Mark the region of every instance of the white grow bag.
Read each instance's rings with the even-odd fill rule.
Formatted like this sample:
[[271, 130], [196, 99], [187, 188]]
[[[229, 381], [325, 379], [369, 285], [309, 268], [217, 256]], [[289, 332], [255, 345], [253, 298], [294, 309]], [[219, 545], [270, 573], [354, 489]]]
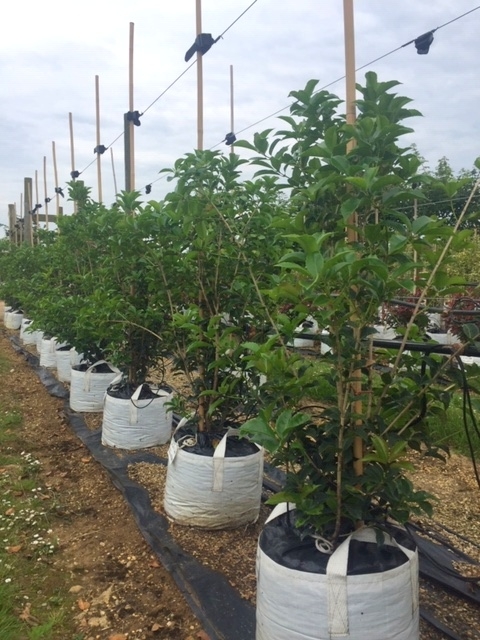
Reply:
[[7, 312], [5, 319], [5, 325], [7, 329], [11, 329], [16, 330], [20, 329], [23, 318], [23, 313], [16, 311]]
[[59, 349], [58, 344], [55, 353], [58, 380], [62, 382], [71, 382], [71, 367], [81, 363], [81, 355], [73, 348], [66, 350]]
[[[24, 316], [21, 323], [19, 338], [25, 343], [25, 333], [28, 328], [29, 328], [33, 321], [29, 319]], [[31, 332], [26, 332], [30, 333], [31, 336]]]
[[24, 345], [34, 345], [36, 346], [38, 338], [39, 331], [33, 331], [31, 327], [33, 320], [23, 318], [20, 333], [20, 337]]
[[51, 368], [56, 368], [56, 352], [57, 342], [55, 338], [48, 338], [42, 337], [40, 345], [40, 355], [39, 364], [44, 367]]
[[172, 398], [172, 393], [157, 387], [150, 387], [157, 397], [140, 399], [143, 383], [135, 391], [131, 398], [127, 399], [110, 396], [107, 389], [105, 395], [102, 428], [102, 444], [108, 446], [131, 450], [161, 445], [168, 442], [172, 433], [172, 414], [166, 405]]
[[36, 336], [36, 348], [39, 354], [41, 351], [41, 349], [42, 341], [44, 337], [44, 332], [40, 330], [39, 330], [35, 332]]
[[6, 325], [6, 321], [9, 313], [12, 311], [12, 307], [10, 306], [6, 306], [4, 307], [3, 320], [5, 325]]
[[390, 340], [394, 340], [397, 335], [396, 328], [380, 324], [378, 325], [374, 325], [375, 334], [372, 334], [373, 339]]
[[[82, 371], [72, 368], [71, 373], [70, 402], [70, 408], [76, 412], [101, 412], [103, 409], [103, 401], [106, 390], [110, 384], [120, 372], [117, 368], [103, 360], [100, 360], [89, 367], [86, 371]], [[107, 373], [94, 372], [95, 367], [101, 364], [108, 364], [111, 371]]]
[[[319, 332], [319, 327], [318, 323], [312, 316], [308, 316], [305, 321], [295, 329], [295, 333], [300, 333], [304, 335], [317, 335]], [[294, 338], [293, 341], [288, 343], [288, 346], [292, 346], [296, 348], [313, 348], [315, 345], [315, 341], [307, 338], [301, 337], [303, 338]]]
[[[351, 640], [419, 640], [419, 608], [418, 553], [400, 545], [392, 538], [385, 536], [385, 543], [399, 547], [408, 559], [405, 563], [393, 569], [379, 573], [347, 576], [349, 548], [351, 539], [376, 543], [375, 529], [368, 527], [354, 532], [335, 550], [328, 561], [326, 575], [295, 570], [279, 565], [257, 546], [257, 617], [256, 640], [329, 640], [340, 638]], [[273, 511], [267, 522], [286, 511], [286, 504], [280, 504]]]
[[[225, 457], [228, 436], [238, 435], [238, 430], [230, 428], [215, 449], [213, 457], [191, 453], [182, 449], [172, 437], [168, 455], [168, 463], [164, 499], [164, 507], [167, 514], [180, 524], [199, 527], [206, 529], [225, 529], [245, 525], [258, 519], [260, 509], [263, 473], [263, 449], [259, 447], [257, 452], [243, 457]], [[185, 419], [179, 422], [177, 429], [185, 424]]]

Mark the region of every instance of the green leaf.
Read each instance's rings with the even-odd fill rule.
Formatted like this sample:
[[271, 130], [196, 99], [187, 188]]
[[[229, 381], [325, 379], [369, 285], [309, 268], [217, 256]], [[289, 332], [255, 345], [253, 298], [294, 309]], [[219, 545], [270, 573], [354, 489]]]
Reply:
[[318, 252], [307, 255], [305, 264], [308, 272], [313, 278], [317, 279], [320, 275], [324, 264], [324, 260], [322, 254]]
[[240, 432], [242, 436], [246, 436], [256, 443], [263, 447], [271, 453], [275, 452], [280, 444], [279, 440], [275, 432], [264, 418], [260, 416], [258, 416], [249, 420], [241, 427]]
[[275, 425], [277, 433], [283, 441], [294, 431], [299, 427], [304, 425], [310, 421], [310, 417], [305, 414], [299, 413], [295, 413], [291, 410], [284, 410], [278, 417]]

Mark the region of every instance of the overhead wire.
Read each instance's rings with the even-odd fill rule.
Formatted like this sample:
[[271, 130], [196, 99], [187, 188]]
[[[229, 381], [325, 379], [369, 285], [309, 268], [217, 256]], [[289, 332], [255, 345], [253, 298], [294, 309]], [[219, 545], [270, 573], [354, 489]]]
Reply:
[[[196, 58], [192, 63], [169, 84], [139, 115], [142, 116], [176, 84], [197, 62]], [[255, 5], [258, 0], [253, 0], [249, 6], [234, 20], [227, 26], [224, 30], [215, 40], [216, 43], [219, 40]], [[87, 164], [83, 170], [78, 173], [78, 176], [82, 174], [96, 162], [97, 158], [95, 157], [92, 161]], [[125, 134], [123, 130], [109, 145], [104, 148], [107, 150]], [[163, 176], [147, 184], [150, 185], [160, 180]]]
[[[416, 38], [411, 40], [372, 60], [355, 69], [356, 72], [360, 71], [369, 66], [391, 55], [415, 42]], [[277, 115], [290, 107], [290, 105], [287, 105], [268, 115], [236, 132], [234, 132], [238, 135]], [[472, 9], [454, 18], [429, 31], [432, 33], [472, 13], [480, 8], [480, 4]], [[345, 75], [344, 75], [332, 81], [318, 89], [315, 93], [316, 94], [344, 79], [345, 79]], [[224, 142], [225, 138], [214, 145], [210, 150], [215, 148]]]
[[[159, 100], [197, 63], [196, 58], [179, 76], [168, 85], [166, 89], [159, 94], [146, 108], [140, 115], [145, 113]], [[411, 40], [372, 60], [362, 65], [355, 69], [356, 72], [360, 71], [369, 66], [391, 55], [415, 42], [416, 38]], [[291, 105], [287, 105], [250, 124], [234, 133], [239, 135], [288, 109]], [[251, 4], [234, 20], [227, 27], [215, 40], [215, 43], [224, 36], [259, 0], [254, 0]], [[466, 12], [440, 25], [434, 29], [430, 30], [431, 33], [443, 28], [480, 9], [480, 5], [477, 6]], [[315, 92], [316, 94], [322, 91], [344, 79], [345, 75], [342, 76], [324, 85]], [[110, 148], [116, 141], [124, 135], [123, 130], [106, 148]], [[96, 162], [96, 157], [79, 173], [81, 174]], [[226, 141], [224, 137], [223, 139], [211, 147], [210, 150], [214, 149]], [[163, 178], [163, 175], [143, 187], [150, 186]]]

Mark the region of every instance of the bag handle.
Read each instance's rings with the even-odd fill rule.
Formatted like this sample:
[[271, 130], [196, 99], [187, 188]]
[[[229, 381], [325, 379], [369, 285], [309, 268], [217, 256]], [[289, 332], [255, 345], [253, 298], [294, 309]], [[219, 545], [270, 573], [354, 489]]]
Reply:
[[115, 380], [120, 376], [120, 380], [122, 374], [118, 368], [109, 363], [105, 360], [99, 360], [94, 363], [85, 371], [84, 384], [84, 391], [89, 393], [90, 389], [91, 375], [95, 367], [101, 364], [107, 364], [114, 373], [117, 373]]
[[[329, 631], [332, 637], [348, 635], [349, 629], [347, 587], [347, 573], [350, 541], [355, 540], [373, 543], [377, 541], [374, 527], [363, 527], [350, 534], [345, 541], [332, 553], [326, 566]], [[417, 553], [400, 544], [391, 536], [387, 534], [385, 541], [387, 545], [399, 548], [406, 556], [410, 563], [413, 601], [412, 614], [418, 606], [416, 585], [418, 581], [416, 563], [410, 562]]]

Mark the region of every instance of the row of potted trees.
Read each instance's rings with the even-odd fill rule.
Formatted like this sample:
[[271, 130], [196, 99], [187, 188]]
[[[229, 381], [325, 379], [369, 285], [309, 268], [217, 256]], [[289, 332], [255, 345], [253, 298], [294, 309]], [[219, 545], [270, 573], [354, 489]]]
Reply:
[[[252, 143], [237, 142], [255, 154], [249, 164], [259, 168], [253, 180], [241, 179], [242, 159], [199, 150], [179, 159], [169, 174], [177, 186], [163, 201], [141, 204], [137, 193], [122, 193], [113, 208], [93, 203], [81, 182], [71, 184], [71, 197], [79, 203], [77, 215], [59, 220], [59, 234], [40, 236], [37, 247], [1, 248], [0, 275], [4, 299], [14, 294], [37, 326], [83, 353], [87, 367], [105, 359], [124, 373], [114, 392], [126, 398], [143, 389], [134, 401], [149, 402], [162, 386], [146, 389], [152, 367], [158, 375], [167, 359], [189, 384], [189, 394], [169, 398], [171, 407], [181, 416], [170, 445], [165, 510], [180, 522], [210, 528], [240, 525], [259, 517], [263, 447], [285, 474], [285, 488], [269, 501], [279, 505], [259, 540], [257, 640], [328, 638], [337, 635], [377, 640], [418, 638], [417, 555], [400, 526], [413, 514], [432, 510], [427, 494], [415, 490], [406, 476], [410, 448], [435, 456], [439, 450], [428, 438], [428, 416], [447, 408], [450, 396], [438, 381], [449, 374], [449, 359], [428, 358], [428, 367], [420, 366], [421, 353], [384, 350], [381, 361], [389, 366], [377, 372], [371, 339], [380, 306], [391, 303], [401, 290], [420, 293], [403, 338], [417, 338], [414, 321], [426, 297], [436, 298], [448, 291], [447, 250], [466, 244], [467, 235], [431, 217], [408, 218], [403, 209], [414, 198], [421, 198], [418, 156], [397, 142], [409, 130], [402, 121], [418, 112], [407, 108], [408, 100], [392, 92], [395, 82], [382, 83], [369, 72], [358, 103], [359, 115], [356, 125], [347, 124], [336, 95], [316, 90], [315, 80], [293, 94], [293, 103], [280, 131], [257, 133]], [[313, 317], [325, 347], [321, 361], [291, 348], [298, 327]], [[29, 278], [21, 278], [7, 266], [13, 255], [31, 263]], [[382, 578], [399, 575], [390, 592], [380, 597]], [[295, 606], [291, 604], [291, 578], [295, 581]], [[234, 476], [228, 461], [241, 472]]]

